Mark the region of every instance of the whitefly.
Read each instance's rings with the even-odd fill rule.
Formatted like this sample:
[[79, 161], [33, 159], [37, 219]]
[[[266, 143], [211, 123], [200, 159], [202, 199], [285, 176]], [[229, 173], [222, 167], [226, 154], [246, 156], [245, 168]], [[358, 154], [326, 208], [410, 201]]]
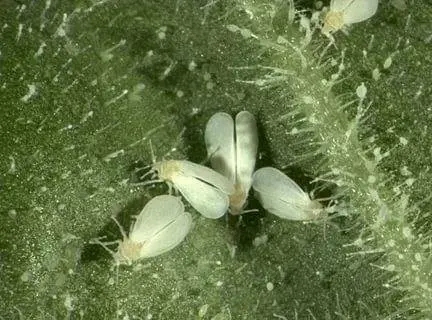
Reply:
[[253, 115], [247, 111], [243, 111], [238, 113], [234, 121], [229, 114], [220, 112], [213, 115], [209, 120], [206, 126], [205, 135], [205, 140], [207, 151], [212, 167], [231, 181], [234, 186], [234, 192], [230, 197], [229, 206], [231, 214], [236, 215], [241, 214], [246, 203], [249, 191], [252, 184], [252, 176], [254, 171], [258, 145], [258, 137], [256, 121]]
[[378, 5], [378, 0], [332, 0], [330, 4], [330, 10], [326, 14], [324, 20], [324, 25], [322, 29], [322, 33], [328, 35], [329, 33], [337, 31], [343, 28], [344, 26], [356, 23], [361, 22], [370, 18], [376, 13]]
[[179, 197], [168, 195], [161, 195], [153, 198], [148, 202], [136, 218], [130, 229], [128, 236], [122, 226], [114, 219], [121, 231], [123, 239], [113, 242], [118, 244], [117, 252], [114, 252], [106, 246], [112, 243], [104, 243], [98, 240], [92, 241], [101, 245], [112, 254], [117, 264], [131, 264], [135, 261], [160, 255], [178, 246], [184, 239], [190, 230], [192, 223], [192, 219], [190, 214], [184, 210], [184, 206]]
[[185, 160], [168, 160], [155, 163], [152, 168], [152, 171], [156, 172], [159, 180], [154, 180], [146, 183], [162, 181], [167, 183], [172, 186], [181, 193], [184, 198], [190, 203], [190, 205], [205, 217], [213, 219], [221, 218], [227, 210], [229, 205], [229, 197], [234, 191], [234, 186], [227, 178], [210, 168]]
[[258, 170], [254, 173], [253, 180], [253, 187], [255, 195], [265, 210], [282, 218], [293, 220], [312, 220], [320, 218], [325, 212], [320, 203], [316, 200], [311, 200], [308, 194], [301, 189], [299, 185], [279, 170], [271, 167], [266, 167]]

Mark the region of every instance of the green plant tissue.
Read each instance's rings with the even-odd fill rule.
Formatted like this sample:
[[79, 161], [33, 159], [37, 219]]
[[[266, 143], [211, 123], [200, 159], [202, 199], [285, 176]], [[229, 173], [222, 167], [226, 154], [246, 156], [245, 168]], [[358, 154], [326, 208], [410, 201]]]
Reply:
[[[333, 42], [320, 33], [312, 21], [321, 1], [242, 0], [164, 1], [61, 0], [25, 1], [1, 0], [0, 21], [0, 319], [333, 319], [432, 319], [432, 279], [430, 193], [432, 186], [431, 159], [432, 17], [432, 4], [428, 1], [381, 1], [374, 17], [333, 35]], [[91, 240], [114, 241], [123, 237], [111, 217], [115, 215], [126, 230], [151, 197], [169, 192], [165, 184], [134, 186], [151, 162], [166, 159], [186, 159], [203, 164], [207, 160], [203, 134], [207, 120], [218, 110], [234, 115], [243, 109], [252, 112], [258, 121], [260, 142], [257, 167], [274, 166], [282, 170], [317, 198], [334, 198], [324, 204], [335, 206], [328, 218], [310, 223], [283, 220], [264, 211], [250, 193], [247, 209], [256, 209], [236, 221], [204, 219], [185, 202], [193, 217], [193, 228], [182, 244], [162, 256], [138, 261], [131, 266], [116, 266], [110, 253]]]

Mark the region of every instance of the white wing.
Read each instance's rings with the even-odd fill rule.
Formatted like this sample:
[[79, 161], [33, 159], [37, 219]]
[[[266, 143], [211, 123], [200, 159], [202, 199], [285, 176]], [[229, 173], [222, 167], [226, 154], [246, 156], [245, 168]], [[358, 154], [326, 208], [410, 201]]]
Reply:
[[219, 112], [212, 116], [207, 123], [205, 131], [205, 141], [208, 155], [210, 158], [211, 166], [217, 171], [234, 183], [235, 181], [236, 169], [235, 165], [236, 161], [234, 134], [234, 122], [230, 115], [226, 113]]
[[341, 12], [345, 10], [351, 3], [355, 1], [356, 0], [331, 0], [330, 5], [330, 10], [333, 12]]
[[190, 230], [192, 224], [192, 220], [191, 216], [188, 212], [184, 212], [179, 215], [168, 225], [158, 233], [153, 235], [143, 246], [140, 253], [141, 258], [149, 257], [153, 257], [159, 255], [172, 249], [181, 243], [184, 239]]
[[181, 163], [180, 170], [180, 176], [182, 175], [188, 177], [192, 177], [196, 178], [216, 187], [226, 194], [232, 194], [234, 191], [234, 186], [232, 182], [225, 177], [219, 173], [207, 167], [200, 165], [194, 163], [189, 161], [184, 160], [177, 162]]
[[265, 194], [269, 194], [275, 197], [278, 197], [282, 199], [289, 197], [299, 199], [304, 199], [309, 200], [308, 195], [291, 179], [279, 170], [271, 167], [265, 167], [256, 171], [253, 177], [253, 186], [254, 190]]
[[216, 188], [200, 180], [190, 176], [178, 175], [173, 180], [174, 185], [191, 205], [194, 208], [200, 213], [207, 218], [216, 219], [224, 215], [228, 208], [229, 204], [229, 199], [227, 194]]
[[256, 197], [264, 208], [270, 212], [283, 218], [297, 220], [307, 220], [313, 218], [311, 208], [310, 210], [312, 202], [309, 197], [295, 182], [278, 170], [270, 167], [266, 167], [256, 171], [253, 177], [253, 187], [256, 193]]
[[313, 209], [308, 206], [305, 206], [298, 203], [289, 201], [285, 201], [277, 197], [274, 197], [270, 194], [263, 194], [256, 192], [255, 196], [259, 201], [264, 209], [271, 213], [276, 215], [283, 219], [296, 220], [309, 220], [317, 218], [316, 210], [319, 209]]
[[357, 23], [365, 20], [370, 18], [376, 13], [378, 5], [378, 0], [334, 0], [330, 8], [333, 11], [343, 11], [344, 24], [348, 24]]
[[148, 202], [137, 217], [132, 229], [129, 233], [129, 239], [138, 243], [146, 241], [150, 239], [160, 232], [182, 215], [184, 211], [184, 206], [179, 198], [169, 195], [161, 195], [153, 198]]
[[252, 183], [252, 177], [255, 166], [258, 143], [258, 137], [256, 121], [253, 115], [245, 110], [237, 114], [235, 123], [236, 127], [236, 184], [242, 185], [246, 198]]

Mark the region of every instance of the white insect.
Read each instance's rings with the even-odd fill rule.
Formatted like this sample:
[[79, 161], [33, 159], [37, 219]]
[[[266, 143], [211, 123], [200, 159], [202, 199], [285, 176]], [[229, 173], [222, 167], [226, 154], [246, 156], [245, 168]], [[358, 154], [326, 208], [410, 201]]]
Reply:
[[250, 113], [246, 111], [239, 112], [235, 119], [235, 127], [232, 117], [226, 113], [217, 113], [211, 117], [207, 124], [205, 134], [205, 140], [208, 154], [213, 168], [226, 177], [234, 184], [235, 191], [230, 197], [230, 214], [237, 215], [241, 214], [246, 202], [248, 194], [252, 184], [252, 176], [255, 166], [258, 143], [257, 125], [254, 116]]
[[370, 18], [376, 13], [378, 5], [378, 0], [331, 0], [330, 7], [330, 11], [326, 15], [324, 19], [324, 25], [322, 31], [323, 34], [327, 35], [338, 30], [342, 29], [345, 25], [349, 25], [355, 23], [361, 22]]
[[297, 220], [311, 220], [319, 218], [324, 211], [321, 205], [318, 201], [314, 201], [292, 180], [280, 171], [271, 167], [265, 167], [256, 171], [253, 177], [253, 188], [255, 192], [255, 196], [260, 202], [264, 209], [284, 219]]
[[115, 241], [119, 243], [117, 252], [113, 253], [106, 245], [111, 243], [95, 242], [100, 244], [112, 254], [117, 264], [130, 264], [137, 260], [157, 256], [171, 250], [182, 242], [190, 230], [192, 223], [192, 219], [189, 213], [184, 211], [184, 205], [178, 197], [167, 195], [153, 197], [147, 204], [136, 218], [136, 222], [132, 225], [128, 236], [118, 222], [114, 219], [119, 226], [124, 240]]
[[169, 160], [155, 163], [151, 170], [157, 172], [159, 180], [149, 182], [162, 182], [163, 181], [174, 186], [191, 205], [195, 209], [204, 216], [208, 218], [215, 219], [219, 218], [224, 215], [228, 208], [229, 204], [229, 197], [234, 191], [234, 186], [229, 180], [220, 174], [213, 170], [204, 166], [185, 160]]

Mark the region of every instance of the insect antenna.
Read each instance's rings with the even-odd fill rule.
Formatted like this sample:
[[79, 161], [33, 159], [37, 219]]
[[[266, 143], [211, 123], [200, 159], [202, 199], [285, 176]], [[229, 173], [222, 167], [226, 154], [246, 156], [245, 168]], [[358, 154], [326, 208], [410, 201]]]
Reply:
[[119, 229], [124, 240], [125, 239], [127, 238], [127, 235], [123, 227], [116, 218], [115, 216], [111, 216], [111, 219], [115, 222]]
[[89, 240], [89, 244], [96, 244], [102, 246], [116, 261], [116, 255], [114, 251], [107, 246], [109, 246], [114, 244], [118, 244], [122, 241], [118, 240], [107, 242], [103, 242], [99, 240], [106, 238], [106, 236], [102, 236], [104, 237], [100, 237]]

